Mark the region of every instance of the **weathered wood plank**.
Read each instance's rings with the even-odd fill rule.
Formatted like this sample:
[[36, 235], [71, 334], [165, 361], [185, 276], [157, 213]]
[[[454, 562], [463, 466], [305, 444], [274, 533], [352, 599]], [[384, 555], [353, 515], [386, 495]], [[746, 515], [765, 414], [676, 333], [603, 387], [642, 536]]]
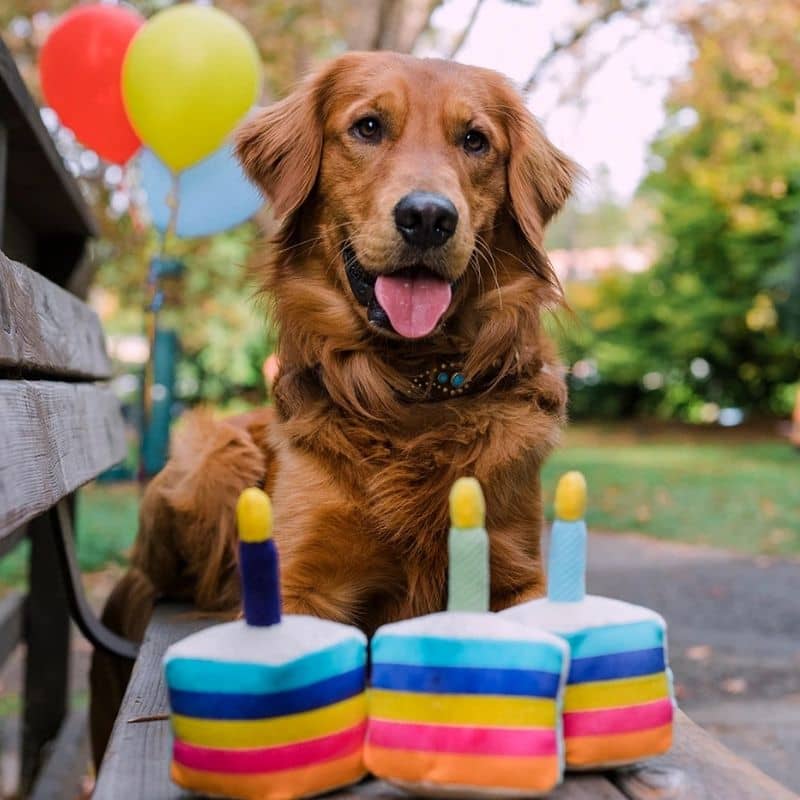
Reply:
[[83, 777], [86, 775], [89, 763], [89, 750], [87, 716], [85, 709], [70, 712], [64, 721], [56, 738], [48, 748], [49, 754], [27, 800], [54, 800], [54, 798], [77, 798], [83, 796], [82, 787]]
[[5, 221], [7, 170], [8, 140], [7, 127], [0, 122], [0, 249], [4, 240]]
[[111, 363], [106, 351], [102, 328], [96, 313], [84, 303], [39, 274], [16, 262], [10, 260], [0, 253], [0, 369], [5, 368], [57, 377], [69, 377], [89, 379], [104, 379], [111, 375]]
[[0, 669], [22, 639], [24, 627], [25, 597], [21, 592], [11, 592], [0, 601]]
[[770, 778], [751, 764], [735, 755], [689, 719], [684, 713], [678, 712], [674, 746], [667, 755], [630, 769], [617, 772], [611, 778], [629, 800], [762, 800], [797, 800], [798, 795]]
[[[194, 796], [173, 785], [169, 778], [169, 768], [171, 741], [169, 723], [163, 719], [136, 722], [132, 721], [162, 716], [168, 713], [167, 693], [162, 676], [161, 659], [166, 648], [173, 642], [218, 621], [200, 618], [185, 607], [163, 605], [157, 607], [147, 631], [101, 767], [93, 800], [179, 800]], [[623, 800], [623, 795], [601, 775], [582, 775], [571, 778], [550, 796], [555, 800]], [[408, 795], [380, 781], [368, 780], [359, 785], [327, 796], [334, 800], [399, 800]]]
[[191, 796], [171, 783], [169, 776], [169, 764], [171, 753], [171, 741], [169, 723], [165, 720], [146, 722], [131, 722], [132, 719], [162, 715], [168, 712], [166, 688], [162, 678], [161, 659], [166, 648], [175, 641], [207, 626], [212, 622], [189, 615], [184, 608], [172, 606], [158, 606], [146, 632], [98, 777], [92, 800], [143, 800], [150, 798], [174, 800]]
[[126, 451], [123, 425], [117, 399], [110, 390], [89, 384], [69, 384], [44, 381], [18, 381], [0, 380], [0, 439], [3, 443], [0, 458], [0, 539], [123, 458]]
[[[160, 659], [169, 644], [216, 621], [200, 618], [184, 607], [164, 605], [157, 608], [147, 631], [100, 773], [93, 800], [143, 800], [156, 797], [160, 800], [182, 800], [191, 796], [169, 782], [168, 768], [171, 741], [168, 722], [162, 719], [136, 722], [131, 721], [163, 716], [169, 712]], [[569, 774], [565, 783], [549, 796], [555, 800], [717, 800], [798, 800], [796, 795], [729, 751], [683, 715], [679, 713], [675, 744], [670, 754], [637, 767], [608, 774]], [[372, 780], [329, 796], [334, 800], [398, 800], [407, 795], [381, 782]]]
[[0, 116], [8, 130], [8, 145], [9, 149], [7, 195], [9, 203], [38, 234], [76, 234], [84, 237], [96, 233], [96, 227], [77, 183], [65, 167], [48, 132], [42, 122], [37, 105], [27, 90], [10, 52], [0, 39]]

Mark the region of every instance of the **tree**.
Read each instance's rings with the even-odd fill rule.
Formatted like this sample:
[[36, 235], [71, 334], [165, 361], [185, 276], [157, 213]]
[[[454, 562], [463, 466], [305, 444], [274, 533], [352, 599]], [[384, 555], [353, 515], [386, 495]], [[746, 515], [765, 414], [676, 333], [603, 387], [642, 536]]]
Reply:
[[[599, 286], [594, 307], [585, 310], [594, 324], [615, 307], [619, 312], [619, 322], [599, 334], [588, 344], [603, 379], [634, 392], [634, 410], [653, 408], [695, 419], [713, 419], [719, 407], [736, 406], [755, 413], [786, 414], [793, 398], [800, 346], [777, 312], [788, 300], [787, 282], [798, 262], [796, 229], [800, 218], [800, 122], [796, 98], [800, 61], [794, 35], [800, 24], [800, 6], [793, 0], [747, 5], [724, 0], [704, 6], [684, 23], [697, 47], [689, 78], [674, 89], [669, 106], [670, 122], [652, 148], [659, 167], [648, 176], [642, 191], [659, 210], [662, 257], [648, 274], [626, 279], [624, 291], [615, 283]], [[641, 382], [649, 374], [651, 392]]]

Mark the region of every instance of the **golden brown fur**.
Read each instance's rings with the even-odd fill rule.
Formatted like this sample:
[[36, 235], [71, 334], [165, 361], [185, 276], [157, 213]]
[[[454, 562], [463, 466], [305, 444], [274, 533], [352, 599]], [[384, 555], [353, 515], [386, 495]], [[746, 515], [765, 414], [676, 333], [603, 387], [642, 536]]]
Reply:
[[[541, 592], [539, 468], [557, 439], [565, 402], [565, 388], [554, 367], [554, 354], [541, 329], [541, 312], [560, 301], [560, 290], [542, 246], [544, 226], [570, 195], [575, 166], [548, 142], [512, 87], [497, 73], [450, 63], [382, 53], [343, 55], [304, 83], [295, 93], [251, 119], [238, 134], [238, 153], [251, 177], [262, 185], [283, 225], [259, 277], [272, 299], [280, 336], [274, 408], [218, 423], [203, 415], [188, 423], [167, 467], [147, 488], [130, 575], [111, 599], [105, 618], [121, 631], [140, 636], [149, 606], [158, 595], [190, 599], [202, 610], [232, 609], [238, 605], [233, 510], [239, 491], [251, 484], [265, 485], [273, 498], [285, 610], [348, 621], [370, 632], [383, 622], [442, 609], [445, 601], [448, 490], [457, 476], [475, 475], [485, 487], [491, 543], [493, 608], [499, 608]], [[371, 325], [349, 287], [341, 252], [349, 240], [365, 268], [376, 274], [419, 262], [454, 282], [453, 299], [441, 325], [425, 339], [409, 340]], [[447, 245], [422, 256], [405, 248], [392, 224], [391, 210], [402, 195], [418, 188], [450, 197], [459, 212], [459, 227]], [[445, 355], [466, 355], [465, 372], [484, 387], [477, 393], [440, 402], [408, 402], [412, 377]], [[380, 115], [386, 139], [368, 145], [351, 134], [354, 121], [366, 113]], [[469, 126], [477, 127], [488, 137], [490, 149], [477, 158], [459, 145]], [[100, 719], [107, 701], [92, 708], [97, 755], [109, 724]], [[110, 664], [95, 663], [94, 689], [108, 679]]]

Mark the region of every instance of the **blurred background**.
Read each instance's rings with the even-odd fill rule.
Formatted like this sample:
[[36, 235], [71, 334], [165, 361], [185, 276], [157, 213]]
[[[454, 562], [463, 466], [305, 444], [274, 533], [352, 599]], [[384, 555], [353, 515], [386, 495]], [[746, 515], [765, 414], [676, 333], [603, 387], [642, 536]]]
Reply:
[[[705, 587], [691, 601], [730, 606], [732, 589], [765, 569], [778, 568], [775, 587], [787, 601], [797, 594], [800, 545], [800, 142], [800, 3], [793, 0], [432, 0], [218, 0], [214, 4], [242, 22], [255, 39], [263, 64], [263, 104], [280, 97], [312, 66], [347, 49], [390, 49], [496, 68], [513, 78], [553, 141], [584, 166], [588, 178], [549, 231], [549, 253], [565, 286], [570, 309], [549, 320], [569, 370], [571, 423], [562, 446], [544, 471], [548, 499], [564, 469], [583, 469], [590, 485], [589, 525], [626, 547], [628, 533], [677, 542], [672, 549], [647, 551], [643, 559], [686, 574], [687, 564], [706, 564], [695, 579]], [[70, 171], [77, 177], [101, 227], [80, 275], [105, 326], [116, 371], [114, 383], [130, 424], [130, 460], [81, 493], [78, 509], [78, 540], [82, 567], [97, 605], [118, 576], [136, 531], [140, 479], [158, 468], [166, 451], [168, 429], [187, 407], [204, 404], [225, 414], [268, 401], [269, 359], [275, 336], [245, 274], [273, 223], [268, 208], [222, 234], [190, 238], [158, 235], [136, 177], [137, 163], [123, 169], [83, 147], [42, 98], [38, 69], [39, 53], [52, 27], [74, 3], [63, 0], [0, 0], [0, 31], [32, 93], [42, 102], [42, 117]], [[679, 694], [702, 711], [733, 697], [791, 710], [792, 738], [756, 754], [764, 768], [789, 781], [800, 741], [799, 616], [788, 604], [773, 656], [783, 671], [767, 674], [736, 651], [718, 658], [711, 625], [684, 639]], [[13, 669], [0, 677], [0, 719], [16, 711], [18, 696]], [[23, 552], [0, 563], [0, 590], [25, 581]], [[746, 625], [757, 628], [765, 600], [741, 599]], [[154, 288], [151, 259], [163, 251], [182, 268], [166, 269]], [[131, 3], [145, 18], [173, 4], [166, 0], [137, 0]], [[164, 423], [143, 445], [144, 409]], [[171, 334], [156, 340], [150, 328], [156, 290], [160, 325]], [[628, 573], [611, 545], [608, 576]], [[165, 371], [152, 375], [152, 344], [160, 348]], [[736, 567], [709, 579], [709, 561]], [[730, 735], [730, 743], [747, 753], [759, 747]], [[85, 680], [76, 678], [76, 699], [85, 697]], [[710, 712], [706, 724], [729, 729]]]

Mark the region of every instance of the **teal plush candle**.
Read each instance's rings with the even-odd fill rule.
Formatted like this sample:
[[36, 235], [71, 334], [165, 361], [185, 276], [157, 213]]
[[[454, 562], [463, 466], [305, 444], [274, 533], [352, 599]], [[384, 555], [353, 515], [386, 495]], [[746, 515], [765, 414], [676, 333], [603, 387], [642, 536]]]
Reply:
[[480, 485], [475, 478], [461, 478], [454, 483], [450, 496], [450, 506], [451, 526], [449, 536], [449, 548], [448, 611], [488, 612], [489, 608], [490, 587], [489, 572], [489, 540], [485, 525], [485, 502]]

